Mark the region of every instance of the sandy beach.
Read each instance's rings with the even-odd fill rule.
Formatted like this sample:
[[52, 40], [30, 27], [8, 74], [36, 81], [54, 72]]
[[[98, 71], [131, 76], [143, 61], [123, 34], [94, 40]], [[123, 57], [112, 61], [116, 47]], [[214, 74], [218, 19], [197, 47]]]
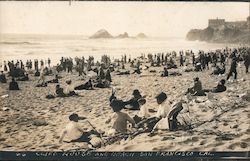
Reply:
[[[30, 74], [30, 81], [19, 82], [20, 91], [8, 91], [8, 84], [0, 84], [0, 134], [0, 150], [31, 151], [55, 151], [79, 149], [84, 150], [88, 149], [87, 143], [59, 143], [59, 138], [64, 127], [69, 121], [68, 116], [73, 113], [86, 117], [97, 130], [106, 131], [112, 126], [104, 121], [113, 114], [112, 110], [109, 104], [109, 98], [111, 94], [111, 88], [77, 91], [78, 97], [57, 98], [48, 100], [45, 96], [54, 92], [55, 88], [55, 84], [48, 84], [48, 87], [39, 88], [35, 87], [38, 78]], [[172, 132], [166, 130], [158, 131], [152, 136], [148, 136], [150, 133], [142, 133], [134, 138], [130, 138], [96, 149], [98, 151], [189, 151], [193, 150], [198, 151], [249, 151], [250, 147], [250, 102], [245, 99], [250, 96], [250, 75], [245, 73], [243, 65], [238, 67], [238, 73], [239, 77], [237, 82], [226, 82], [227, 91], [220, 93], [214, 93], [194, 98], [188, 103], [189, 109], [189, 114], [184, 110], [183, 115], [188, 115], [194, 125], [200, 125], [190, 130], [186, 131], [181, 130]], [[117, 90], [116, 95], [123, 100], [129, 100], [134, 89], [139, 89], [142, 95], [146, 95], [147, 105], [152, 116], [157, 110], [157, 105], [155, 96], [162, 91], [166, 92], [168, 96], [167, 102], [174, 101], [180, 94], [185, 92], [188, 87], [192, 86], [193, 78], [198, 76], [203, 84], [203, 88], [209, 89], [215, 86], [219, 80], [226, 77], [225, 75], [220, 76], [210, 75], [212, 69], [201, 72], [183, 72], [181, 68], [168, 70], [171, 72], [176, 71], [182, 73], [182, 76], [159, 77], [162, 67], [151, 67], [147, 70], [142, 70], [142, 74], [118, 75], [112, 71], [112, 86]], [[62, 72], [60, 82], [63, 88], [66, 80], [71, 79], [74, 85], [76, 86], [89, 79], [87, 78], [79, 77], [77, 72], [70, 73]], [[139, 111], [131, 111], [123, 109], [132, 117]], [[83, 127], [90, 127], [87, 121], [80, 121]], [[47, 76], [46, 80], [52, 79], [52, 76]], [[156, 73], [148, 72], [156, 69]]]

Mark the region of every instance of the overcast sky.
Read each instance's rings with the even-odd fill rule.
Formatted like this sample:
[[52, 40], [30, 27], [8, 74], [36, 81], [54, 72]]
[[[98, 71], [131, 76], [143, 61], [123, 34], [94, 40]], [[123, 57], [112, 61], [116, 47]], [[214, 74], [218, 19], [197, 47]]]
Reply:
[[116, 35], [124, 32], [128, 32], [132, 36], [142, 32], [150, 36], [161, 36], [166, 37], [179, 36], [185, 36], [189, 29], [194, 28], [205, 28], [208, 24], [208, 19], [215, 18], [223, 18], [229, 21], [245, 20], [249, 14], [249, 3], [245, 2], [235, 3], [237, 2], [151, 2], [72, 2], [71, 6], [68, 2], [0, 2], [0, 33], [46, 34], [74, 34], [91, 35], [100, 29], [107, 29], [111, 34]]

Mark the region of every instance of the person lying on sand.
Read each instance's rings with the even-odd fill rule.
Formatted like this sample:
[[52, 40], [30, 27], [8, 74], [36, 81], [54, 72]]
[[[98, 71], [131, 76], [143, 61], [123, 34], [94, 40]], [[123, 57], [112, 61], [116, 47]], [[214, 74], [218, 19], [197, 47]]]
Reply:
[[193, 79], [194, 81], [194, 86], [190, 88], [189, 87], [186, 93], [187, 95], [189, 93], [193, 96], [205, 96], [206, 95], [203, 90], [202, 88], [202, 84], [198, 77], [197, 77]]
[[59, 83], [59, 78], [57, 74], [56, 74], [54, 79], [47, 81], [47, 83]]
[[88, 130], [87, 128], [83, 128], [80, 126], [78, 121], [80, 120], [84, 120], [87, 119], [83, 117], [79, 117], [78, 114], [72, 113], [69, 117], [70, 122], [67, 124], [61, 135], [59, 139], [59, 143], [63, 143], [62, 142], [65, 138], [65, 142], [86, 142], [92, 145], [93, 146], [96, 146], [94, 145], [93, 145], [93, 141], [90, 141], [94, 138], [94, 134], [96, 136], [100, 136], [100, 134], [96, 131], [94, 129], [87, 131]]
[[26, 73], [25, 76], [22, 77], [17, 79], [17, 81], [28, 81], [29, 79], [28, 73]]
[[1, 71], [0, 78], [0, 83], [7, 83], [6, 77], [4, 73], [2, 72], [4, 71]]
[[94, 84], [94, 87], [99, 88], [109, 88], [110, 86], [110, 82], [108, 80], [104, 79], [102, 79], [104, 80], [98, 79], [96, 84]]
[[93, 90], [93, 86], [92, 81], [93, 80], [89, 79], [90, 80], [85, 83], [81, 85], [74, 88], [76, 90], [85, 90], [83, 89], [88, 90]]
[[206, 92], [218, 93], [226, 91], [227, 87], [226, 89], [225, 83], [226, 83], [225, 79], [223, 79], [219, 81], [217, 85], [217, 86], [212, 89], [203, 90]]
[[12, 78], [12, 80], [9, 84], [9, 90], [20, 90], [19, 87], [18, 83], [15, 81], [15, 78]]
[[110, 106], [111, 106], [114, 113], [106, 122], [106, 123], [110, 123], [111, 121], [112, 127], [113, 128], [108, 131], [109, 135], [111, 135], [117, 133], [127, 133], [127, 124], [129, 121], [132, 125], [132, 127], [135, 127], [135, 123], [133, 119], [126, 113], [120, 111], [124, 108], [124, 104], [122, 100], [118, 100], [115, 98], [111, 100]]
[[139, 99], [142, 98], [140, 91], [137, 89], [135, 89], [132, 94], [134, 96], [129, 100], [124, 102], [125, 106], [128, 105], [132, 106], [130, 107], [125, 107], [125, 109], [134, 110], [140, 110], [140, 106], [138, 102]]

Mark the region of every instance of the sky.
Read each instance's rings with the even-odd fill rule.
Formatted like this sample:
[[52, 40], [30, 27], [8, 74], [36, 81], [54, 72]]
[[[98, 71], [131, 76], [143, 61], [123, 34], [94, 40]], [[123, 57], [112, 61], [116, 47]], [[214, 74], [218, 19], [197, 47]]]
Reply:
[[58, 34], [69, 35], [67, 34], [91, 35], [101, 29], [105, 29], [113, 35], [117, 35], [126, 32], [131, 36], [133, 36], [141, 32], [153, 37], [183, 37], [191, 29], [195, 28], [199, 29], [207, 27], [208, 23], [208, 19], [219, 18], [227, 19], [225, 21], [237, 21], [246, 20], [247, 16], [249, 16], [249, 3], [245, 2], [75, 2], [74, 0], [70, 6], [68, 2], [26, 2], [0, 1], [0, 34], [8, 33], [27, 34]]

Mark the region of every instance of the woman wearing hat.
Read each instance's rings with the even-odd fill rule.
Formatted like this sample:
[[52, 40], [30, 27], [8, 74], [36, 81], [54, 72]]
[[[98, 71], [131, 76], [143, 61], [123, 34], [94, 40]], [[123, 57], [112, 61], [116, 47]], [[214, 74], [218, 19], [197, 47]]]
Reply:
[[139, 99], [142, 98], [142, 97], [138, 89], [135, 89], [132, 94], [133, 95], [133, 99], [132, 97], [129, 101], [126, 101], [124, 102], [125, 106], [128, 105], [130, 105], [130, 107], [125, 107], [126, 109], [135, 110], [140, 110], [140, 106], [138, 102]]
[[137, 127], [142, 127], [146, 125], [147, 129], [146, 131], [150, 132], [155, 126], [160, 119], [161, 121], [161, 119], [166, 117], [168, 113], [168, 109], [170, 109], [166, 106], [165, 102], [166, 104], [167, 97], [166, 93], [162, 92], [160, 94], [156, 96], [157, 104], [159, 105], [156, 115], [148, 118], [147, 119], [142, 121], [137, 124], [139, 126]]

